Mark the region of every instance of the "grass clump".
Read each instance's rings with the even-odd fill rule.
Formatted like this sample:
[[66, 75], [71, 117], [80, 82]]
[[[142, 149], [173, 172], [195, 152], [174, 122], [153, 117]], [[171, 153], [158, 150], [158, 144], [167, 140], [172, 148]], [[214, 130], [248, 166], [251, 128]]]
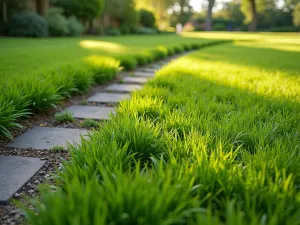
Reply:
[[161, 137], [161, 130], [150, 122], [150, 120], [144, 120], [136, 118], [129, 116], [124, 116], [120, 117], [116, 117], [111, 121], [110, 121], [104, 126], [102, 128], [99, 136], [103, 142], [108, 142], [115, 141], [119, 147], [127, 146], [128, 153], [135, 154], [135, 158], [144, 161], [149, 161], [151, 156], [156, 157], [160, 157], [166, 154], [166, 148], [163, 137]]
[[54, 118], [56, 123], [70, 122], [74, 122], [75, 120], [75, 119], [72, 114], [73, 113], [71, 113], [67, 111], [64, 112], [56, 113]]
[[18, 110], [16, 109], [13, 101], [7, 101], [0, 96], [0, 134], [4, 135], [7, 138], [11, 140], [14, 139], [12, 135], [9, 131], [9, 129], [17, 128], [21, 128], [22, 127], [18, 122], [19, 118], [25, 117], [29, 115], [29, 113], [26, 109]]
[[94, 56], [87, 57], [86, 62], [89, 67], [89, 70], [92, 75], [93, 73], [93, 77], [94, 81], [98, 84], [101, 84], [106, 82], [114, 78], [117, 74], [119, 70], [120, 63], [116, 60], [113, 58], [107, 57], [103, 57], [94, 55]]
[[136, 68], [138, 64], [137, 58], [135, 57], [129, 56], [125, 56], [127, 57], [122, 57], [120, 60], [120, 66], [126, 70], [132, 70]]
[[147, 54], [138, 54], [134, 55], [134, 57], [136, 60], [138, 66], [141, 66], [146, 64], [150, 62], [149, 61]]
[[50, 149], [50, 151], [55, 152], [60, 152], [65, 151], [65, 148], [63, 146], [57, 145], [53, 147]]
[[80, 124], [80, 127], [91, 128], [99, 127], [99, 123], [96, 121], [92, 119], [87, 119], [83, 120]]
[[173, 47], [175, 54], [179, 54], [184, 52], [185, 50], [184, 46], [175, 46]]

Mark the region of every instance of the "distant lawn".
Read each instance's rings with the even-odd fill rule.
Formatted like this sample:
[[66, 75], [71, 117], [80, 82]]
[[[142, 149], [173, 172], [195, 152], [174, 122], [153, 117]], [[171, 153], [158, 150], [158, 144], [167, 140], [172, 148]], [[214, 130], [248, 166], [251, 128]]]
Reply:
[[15, 38], [0, 38], [0, 73], [1, 75], [0, 80], [10, 78], [17, 75], [26, 75], [39, 69], [65, 64], [69, 62], [76, 63], [91, 55], [97, 54], [98, 55], [111, 56], [116, 57], [125, 55], [138, 53], [145, 50], [154, 48], [160, 45], [169, 46], [173, 46], [196, 41], [201, 43], [209, 41], [208, 39], [190, 38], [186, 38], [175, 35], [160, 35], [158, 36], [133, 36], [111, 37], [101, 37], [89, 36], [77, 38], [47, 38], [43, 39]]

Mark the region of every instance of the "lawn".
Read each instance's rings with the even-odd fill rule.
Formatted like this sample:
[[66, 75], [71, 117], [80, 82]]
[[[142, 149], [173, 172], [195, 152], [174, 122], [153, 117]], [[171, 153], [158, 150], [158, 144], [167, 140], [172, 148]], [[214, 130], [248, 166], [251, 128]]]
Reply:
[[[292, 45], [285, 38], [297, 41], [294, 35], [282, 35], [269, 45], [268, 38], [248, 39], [206, 48], [185, 56], [173, 62], [158, 72], [155, 78], [140, 91], [136, 92], [130, 100], [123, 101], [118, 108], [118, 113], [100, 129], [93, 132], [88, 140], [84, 140], [80, 146], [73, 146], [71, 150], [71, 161], [65, 163], [63, 172], [59, 172], [55, 192], [48, 191], [53, 187], [44, 188], [41, 200], [35, 203], [40, 215], [28, 212], [27, 219], [30, 224], [158, 224], [197, 224], [212, 225], [216, 224], [245, 225], [263, 224], [274, 225], [295, 225], [300, 223], [300, 147], [299, 143], [300, 129], [300, 76], [299, 63], [300, 53], [296, 45]], [[240, 39], [240, 33], [236, 36], [232, 34], [232, 39]], [[216, 34], [205, 34], [206, 39]], [[196, 33], [192, 35], [202, 37], [202, 33]]]
[[27, 76], [37, 70], [52, 69], [53, 67], [63, 65], [69, 63], [79, 63], [86, 58], [92, 55], [101, 55], [110, 56], [118, 58], [122, 56], [135, 54], [152, 49], [160, 45], [169, 47], [181, 45], [187, 43], [204, 43], [209, 41], [208, 39], [190, 38], [186, 38], [174, 35], [161, 35], [159, 36], [135, 36], [113, 37], [99, 37], [89, 36], [77, 38], [48, 38], [40, 39], [18, 38], [0, 38], [0, 62], [0, 75], [1, 73], [0, 81], [9, 79], [16, 76]]
[[10, 130], [20, 126], [16, 121], [31, 114], [47, 110], [55, 106], [58, 102], [75, 94], [86, 92], [94, 83], [101, 84], [113, 79], [121, 69], [128, 70], [133, 70], [137, 65], [142, 65], [179, 53], [189, 50], [202, 48], [210, 44], [217, 44], [221, 40], [214, 40], [195, 38], [187, 38], [174, 35], [161, 35], [157, 36], [97, 37], [67, 38], [29, 39], [19, 38], [0, 38], [0, 45], [1, 50], [0, 55], [1, 64], [0, 67], [0, 109], [0, 134], [4, 134], [8, 138], [13, 139]]

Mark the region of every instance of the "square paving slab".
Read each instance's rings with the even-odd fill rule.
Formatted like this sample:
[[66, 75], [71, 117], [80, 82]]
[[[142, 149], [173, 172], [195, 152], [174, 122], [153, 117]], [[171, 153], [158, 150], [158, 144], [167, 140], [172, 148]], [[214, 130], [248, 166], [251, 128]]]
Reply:
[[157, 70], [162, 68], [162, 65], [156, 64], [151, 64], [153, 65], [149, 65], [149, 67]]
[[22, 157], [12, 156], [0, 156], [0, 204], [7, 204], [9, 199], [19, 190], [21, 189], [23, 185], [27, 183], [30, 178], [35, 175], [35, 174], [46, 162], [37, 158]]
[[134, 77], [126, 76], [128, 77], [124, 77], [123, 80], [125, 83], [130, 83], [139, 84], [143, 84], [147, 82], [148, 82], [148, 78], [146, 77]]
[[75, 118], [84, 119], [106, 120], [109, 119], [109, 117], [111, 113], [115, 113], [115, 109], [112, 107], [106, 107], [90, 106], [86, 106], [76, 105], [67, 108], [63, 111], [67, 111], [71, 113]]
[[154, 68], [143, 68], [142, 71], [145, 72], [150, 73], [154, 73], [159, 69]]
[[154, 72], [150, 72], [136, 71], [135, 73], [134, 71], [134, 76], [143, 77], [154, 77], [155, 76]]
[[109, 86], [104, 90], [108, 91], [117, 92], [130, 92], [141, 89], [142, 87], [141, 85], [131, 84], [113, 84]]
[[81, 139], [80, 140], [80, 135], [86, 135], [88, 130], [78, 129], [61, 128], [45, 127], [35, 127], [18, 137], [12, 142], [7, 145], [9, 147], [20, 148], [24, 149], [28, 148], [37, 149], [50, 149], [55, 146], [60, 146], [67, 147], [68, 143], [79, 143]]
[[109, 93], [101, 92], [103, 93], [98, 93], [93, 96], [89, 98], [88, 99], [89, 102], [106, 103], [117, 103], [125, 99], [127, 99], [131, 97], [127, 94]]

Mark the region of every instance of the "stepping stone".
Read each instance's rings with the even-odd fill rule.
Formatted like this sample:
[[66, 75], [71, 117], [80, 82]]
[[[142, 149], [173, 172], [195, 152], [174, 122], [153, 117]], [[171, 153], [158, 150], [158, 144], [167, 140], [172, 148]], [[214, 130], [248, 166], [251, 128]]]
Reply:
[[104, 90], [108, 91], [121, 92], [131, 92], [137, 90], [142, 89], [142, 86], [141, 85], [131, 84], [113, 84], [109, 86]]
[[124, 77], [123, 82], [127, 83], [131, 83], [140, 84], [147, 83], [148, 81], [149, 80], [145, 77], [134, 77], [126, 76], [128, 77]]
[[157, 64], [154, 64], [149, 66], [151, 68], [157, 69], [157, 70], [162, 68], [162, 65]]
[[127, 94], [109, 93], [101, 92], [103, 93], [98, 93], [91, 97], [87, 99], [89, 102], [106, 103], [117, 103], [125, 99], [127, 99], [131, 97]]
[[25, 149], [29, 148], [34, 149], [40, 150], [45, 149], [50, 149], [53, 147], [58, 146], [67, 147], [69, 143], [73, 144], [74, 143], [80, 143], [81, 140], [80, 135], [87, 135], [87, 130], [79, 129], [60, 128], [46, 127], [35, 127], [18, 137], [12, 142], [7, 145], [7, 147], [11, 147]]
[[105, 107], [91, 106], [87, 106], [75, 105], [65, 109], [64, 112], [68, 111], [69, 112], [76, 118], [81, 119], [89, 119], [102, 120], [108, 120], [111, 113], [115, 113], [115, 109], [112, 107]]
[[34, 176], [45, 163], [47, 161], [41, 160], [38, 158], [21, 157], [15, 156], [0, 156], [0, 204], [7, 204], [9, 199], [27, 183], [30, 179], [30, 178]]
[[173, 60], [167, 60], [169, 61], [165, 60], [163, 61], [157, 62], [158, 65], [163, 66], [171, 62]]
[[156, 75], [152, 72], [148, 72], [136, 71], [135, 73], [134, 71], [134, 76], [143, 77], [153, 77]]
[[145, 68], [141, 70], [144, 72], [153, 73], [154, 73], [159, 69], [151, 68]]

